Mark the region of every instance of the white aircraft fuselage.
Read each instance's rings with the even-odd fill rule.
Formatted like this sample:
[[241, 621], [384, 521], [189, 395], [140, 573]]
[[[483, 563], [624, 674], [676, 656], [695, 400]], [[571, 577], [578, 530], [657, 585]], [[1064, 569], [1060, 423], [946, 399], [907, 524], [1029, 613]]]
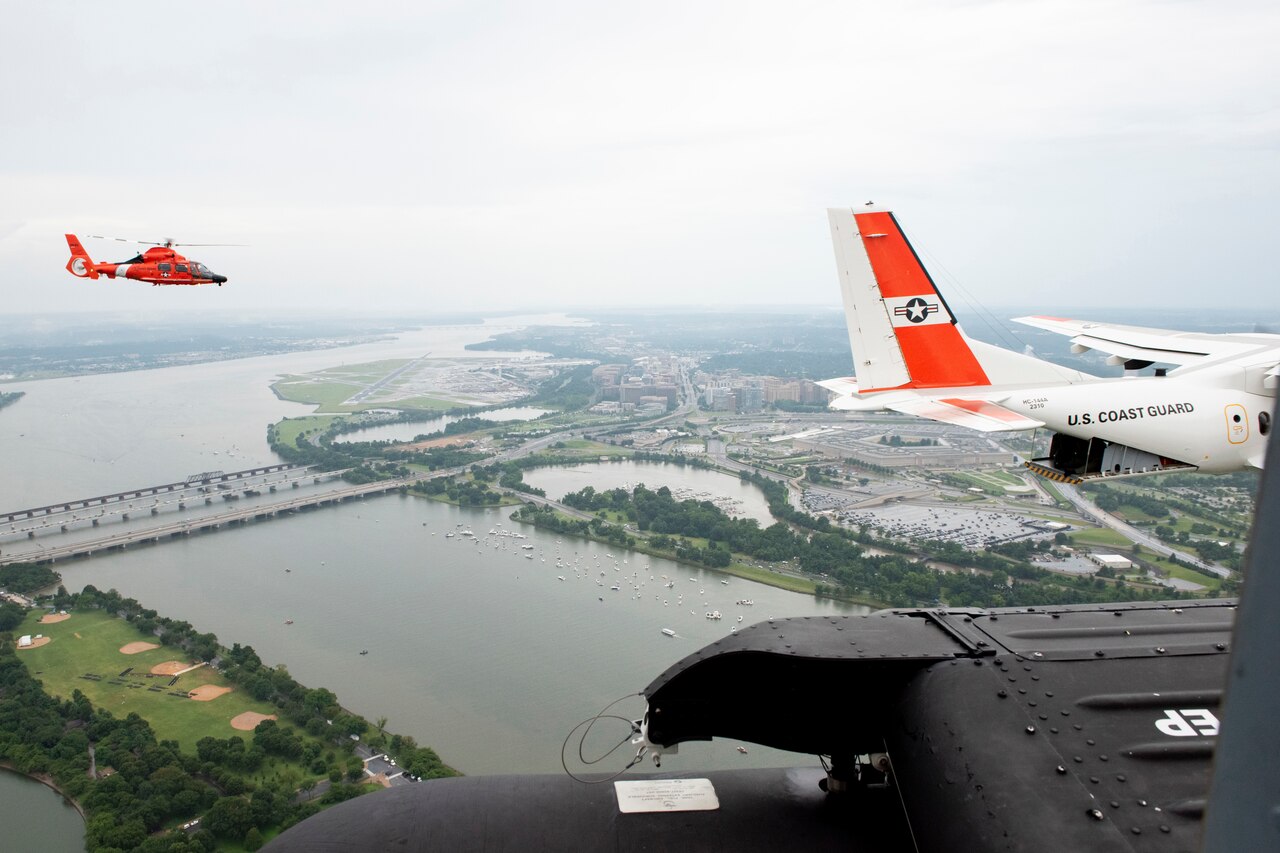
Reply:
[[[990, 432], [1047, 428], [1054, 432], [1048, 457], [1027, 462], [1029, 468], [1048, 477], [1074, 482], [1093, 477], [1129, 476], [1176, 470], [1223, 472], [1262, 467], [1280, 373], [1280, 336], [1269, 334], [1207, 334], [1088, 322], [1041, 316], [1018, 318], [1018, 322], [1070, 336], [1074, 353], [1094, 349], [1109, 354], [1108, 363], [1125, 365], [1130, 374], [1122, 378], [1097, 377], [967, 338], [891, 213], [869, 208], [828, 211], [857, 376], [818, 383], [838, 394], [831, 407], [842, 410], [890, 410]], [[1157, 364], [1173, 364], [1149, 376], [1136, 371]]]

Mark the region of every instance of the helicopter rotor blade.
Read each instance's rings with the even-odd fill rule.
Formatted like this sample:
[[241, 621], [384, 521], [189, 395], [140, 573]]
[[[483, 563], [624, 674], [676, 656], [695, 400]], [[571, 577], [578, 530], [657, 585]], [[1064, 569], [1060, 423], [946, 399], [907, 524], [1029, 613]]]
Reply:
[[91, 234], [86, 236], [95, 239], [100, 239], [111, 240], [121, 242], [132, 243], [146, 245], [164, 245], [160, 243], [149, 241], [142, 241], [125, 238], [114, 237], [99, 235], [93, 235]]
[[250, 244], [207, 244], [179, 243], [170, 238], [163, 241], [145, 241], [91, 234], [86, 236], [90, 238], [153, 246], [162, 246], [167, 248], [178, 247], [246, 247]]

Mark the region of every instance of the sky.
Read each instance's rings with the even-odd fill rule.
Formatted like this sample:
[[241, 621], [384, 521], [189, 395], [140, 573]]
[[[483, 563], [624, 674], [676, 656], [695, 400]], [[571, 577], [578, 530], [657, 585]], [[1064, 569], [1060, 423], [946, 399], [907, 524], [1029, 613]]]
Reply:
[[[54, 2], [17, 4], [7, 11], [0, 70], [0, 313], [230, 311], [262, 317], [295, 311], [387, 314], [637, 306], [837, 306], [840, 297], [824, 208], [875, 202], [892, 208], [952, 304], [1032, 305], [1049, 314], [1099, 306], [1196, 308], [1239, 304], [1277, 313], [1274, 231], [1280, 220], [1280, 5], [1271, 0], [924, 2], [487, 2]], [[225, 287], [171, 288], [73, 278], [67, 271], [66, 232], [79, 233], [94, 260], [123, 261], [134, 249], [85, 235], [248, 245], [187, 251], [230, 280]]]

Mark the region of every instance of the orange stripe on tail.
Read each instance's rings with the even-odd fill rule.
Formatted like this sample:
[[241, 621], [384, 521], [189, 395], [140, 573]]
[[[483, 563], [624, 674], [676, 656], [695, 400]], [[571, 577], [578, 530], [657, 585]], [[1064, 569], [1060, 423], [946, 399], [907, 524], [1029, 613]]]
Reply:
[[[992, 384], [960, 331], [951, 312], [893, 216], [890, 212], [855, 213], [854, 217], [882, 299], [889, 314], [910, 380], [903, 388], [986, 386]], [[862, 391], [883, 390], [867, 388]]]

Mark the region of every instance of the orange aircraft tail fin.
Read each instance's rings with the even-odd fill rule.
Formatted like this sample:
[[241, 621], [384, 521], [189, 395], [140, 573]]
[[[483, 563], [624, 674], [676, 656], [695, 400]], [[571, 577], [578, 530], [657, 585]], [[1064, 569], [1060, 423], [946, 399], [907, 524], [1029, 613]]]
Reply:
[[96, 267], [76, 236], [72, 234], [65, 234], [71, 253], [71, 257], [66, 267], [67, 270], [77, 277], [95, 279], [100, 277]]
[[855, 209], [830, 209], [829, 215], [855, 367], [857, 394], [906, 389], [962, 388], [1071, 382], [1082, 378], [1081, 374], [1042, 360], [968, 338], [891, 212], [866, 207]]

